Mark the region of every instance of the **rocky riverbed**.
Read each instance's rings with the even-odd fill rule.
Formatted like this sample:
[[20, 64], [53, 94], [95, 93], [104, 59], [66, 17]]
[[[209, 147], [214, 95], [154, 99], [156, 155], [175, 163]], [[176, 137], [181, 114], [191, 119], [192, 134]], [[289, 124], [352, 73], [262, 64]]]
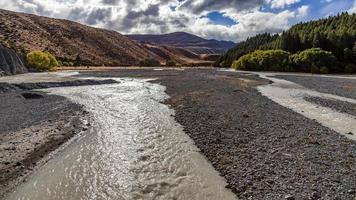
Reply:
[[[278, 104], [261, 94], [255, 87], [271, 84], [270, 80], [263, 79], [254, 74], [225, 72], [210, 69], [170, 70], [139, 69], [135, 70], [120, 69], [118, 70], [91, 72], [81, 72], [78, 76], [87, 77], [115, 77], [154, 78], [153, 83], [158, 83], [166, 87], [166, 93], [171, 96], [165, 103], [171, 106], [175, 111], [174, 117], [184, 128], [184, 132], [190, 136], [200, 150], [227, 181], [228, 187], [241, 199], [356, 199], [356, 142], [330, 129], [323, 126], [315, 120], [310, 119]], [[290, 75], [282, 78], [298, 83], [303, 87], [355, 99], [353, 88], [353, 79], [331, 79], [333, 83], [327, 83], [329, 78], [325, 77], [300, 77]], [[26, 129], [21, 128], [6, 131], [8, 135]], [[20, 87], [20, 91], [14, 90], [26, 102], [26, 98], [22, 95], [23, 91]], [[31, 121], [25, 128], [36, 123]], [[18, 87], [14, 83], [9, 86]], [[11, 119], [10, 114], [5, 117]]]
[[[166, 103], [172, 106], [176, 111], [175, 119], [185, 127], [185, 131], [195, 142], [205, 156], [212, 162], [214, 166], [227, 180], [231, 189], [242, 199], [354, 199], [356, 194], [356, 143], [334, 131], [323, 126], [314, 120], [309, 119], [282, 106], [261, 95], [257, 90], [255, 86], [267, 84], [272, 82], [247, 73], [241, 74], [211, 70], [188, 70], [184, 71], [166, 70], [162, 71], [140, 70], [119, 70], [108, 73], [102, 72], [95, 74], [96, 76], [153, 77], [159, 78], [154, 82], [167, 86], [167, 92], [171, 97]], [[336, 92], [339, 88], [335, 86], [329, 90], [337, 94], [346, 92]], [[337, 80], [348, 85], [348, 79]], [[329, 92], [325, 88], [323, 92]], [[87, 76], [92, 74], [82, 74]]]

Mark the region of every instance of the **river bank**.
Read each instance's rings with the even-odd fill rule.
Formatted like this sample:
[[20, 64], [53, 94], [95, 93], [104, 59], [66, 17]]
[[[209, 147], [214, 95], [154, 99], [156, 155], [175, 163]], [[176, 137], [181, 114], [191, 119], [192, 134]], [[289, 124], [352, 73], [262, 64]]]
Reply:
[[25, 74], [14, 76], [2, 77], [0, 81], [0, 131], [1, 135], [0, 140], [0, 197], [26, 179], [32, 172], [40, 167], [50, 160], [54, 154], [64, 148], [67, 142], [76, 135], [86, 130], [88, 125], [82, 121], [87, 118], [88, 112], [84, 110], [82, 106], [71, 101], [61, 96], [48, 94], [44, 92], [32, 91], [36, 89], [58, 87], [104, 84], [114, 83], [110, 80], [101, 81], [93, 80], [75, 80], [74, 78], [51, 75], [48, 77], [41, 75], [42, 79], [39, 74]]

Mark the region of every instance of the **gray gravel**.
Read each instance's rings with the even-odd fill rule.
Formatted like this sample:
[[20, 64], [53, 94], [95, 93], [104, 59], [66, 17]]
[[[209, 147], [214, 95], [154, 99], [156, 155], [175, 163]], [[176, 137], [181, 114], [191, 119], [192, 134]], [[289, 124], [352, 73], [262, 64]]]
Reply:
[[110, 84], [117, 83], [117, 81], [109, 79], [107, 80], [94, 80], [89, 79], [85, 80], [77, 80], [73, 81], [57, 82], [48, 82], [28, 83], [13, 84], [5, 83], [0, 83], [0, 94], [2, 93], [6, 93], [15, 91], [28, 90], [41, 89], [59, 87], [81, 86], [91, 85]]
[[55, 114], [72, 110], [74, 112], [80, 110], [81, 106], [73, 103], [63, 97], [55, 95], [46, 95], [45, 93], [37, 92], [36, 93], [43, 95], [43, 98], [35, 99], [27, 99], [21, 95], [25, 92], [14, 92], [0, 95], [0, 135], [12, 131], [20, 130], [20, 129], [29, 127], [38, 123], [45, 120], [55, 120]]
[[[213, 70], [188, 70], [184, 72], [169, 71], [161, 72], [131, 70], [117, 70], [116, 72], [85, 73], [91, 76], [125, 76], [129, 75], [133, 77], [160, 77], [156, 82], [166, 86], [171, 99], [166, 102], [176, 110], [175, 118], [183, 126], [185, 131], [195, 142], [201, 151], [228, 182], [228, 187], [242, 199], [268, 199], [272, 200], [281, 199], [333, 199], [352, 200], [356, 198], [356, 143], [325, 127], [316, 122], [283, 107], [260, 95], [254, 87], [259, 84], [268, 84], [268, 81], [262, 80], [254, 76], [246, 76], [242, 74], [223, 72], [217, 72]], [[250, 79], [252, 82], [243, 81], [238, 78]]]
[[356, 104], [350, 103], [348, 102], [331, 99], [327, 99], [318, 97], [312, 97], [308, 96], [308, 97], [303, 98], [308, 101], [324, 107], [327, 107], [340, 112], [345, 113], [356, 116]]
[[356, 79], [331, 78], [326, 77], [306, 76], [277, 75], [275, 77], [284, 79], [290, 81], [294, 82], [308, 88], [315, 90], [319, 92], [327, 93], [341, 96], [356, 99]]

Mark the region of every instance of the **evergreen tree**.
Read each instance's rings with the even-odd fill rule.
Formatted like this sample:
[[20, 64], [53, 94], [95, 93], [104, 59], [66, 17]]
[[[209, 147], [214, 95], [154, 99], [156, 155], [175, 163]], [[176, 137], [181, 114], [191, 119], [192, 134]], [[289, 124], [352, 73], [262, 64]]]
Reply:
[[239, 59], [243, 55], [250, 53], [256, 50], [260, 50], [281, 49], [293, 53], [300, 52], [314, 47], [321, 48], [321, 49], [332, 53], [341, 62], [347, 63], [350, 58], [350, 50], [352, 50], [355, 64], [356, 62], [356, 14], [351, 15], [345, 12], [335, 16], [327, 17], [329, 18], [303, 23], [299, 23], [293, 26], [288, 30], [284, 32], [279, 36], [266, 33], [249, 38], [245, 41], [238, 43], [236, 47], [228, 51], [225, 55], [221, 56], [215, 64], [215, 66], [224, 67], [230, 67], [232, 62]]

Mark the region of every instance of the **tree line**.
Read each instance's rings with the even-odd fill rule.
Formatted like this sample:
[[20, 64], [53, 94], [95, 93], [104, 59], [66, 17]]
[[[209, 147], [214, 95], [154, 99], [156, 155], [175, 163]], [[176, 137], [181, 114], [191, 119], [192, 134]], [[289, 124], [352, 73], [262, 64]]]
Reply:
[[237, 44], [237, 46], [230, 50], [225, 54], [220, 57], [214, 65], [217, 67], [231, 67], [232, 63], [241, 57], [257, 50], [283, 50], [292, 54], [298, 53], [308, 49], [317, 48], [330, 52], [337, 59], [336, 66], [332, 68], [334, 72], [341, 72], [345, 71], [345, 66], [356, 63], [356, 14], [349, 14], [345, 12], [337, 15], [315, 21], [299, 23], [293, 26], [288, 30], [278, 35], [273, 35], [266, 33], [257, 35]]

